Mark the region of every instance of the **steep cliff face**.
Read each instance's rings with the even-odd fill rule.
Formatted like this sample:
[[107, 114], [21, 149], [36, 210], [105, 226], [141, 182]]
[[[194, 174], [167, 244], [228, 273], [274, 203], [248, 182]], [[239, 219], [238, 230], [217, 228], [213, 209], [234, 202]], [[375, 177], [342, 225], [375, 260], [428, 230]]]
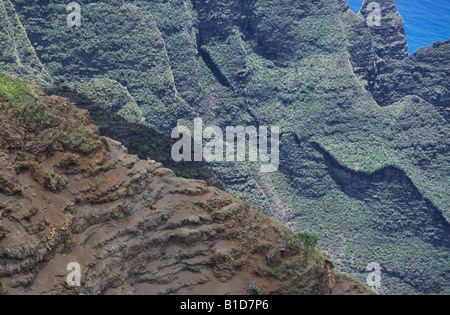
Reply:
[[450, 68], [450, 62], [449, 58], [450, 50], [450, 41], [444, 42], [437, 42], [432, 46], [419, 49], [412, 55], [404, 60], [386, 65], [381, 73], [377, 77], [374, 92], [374, 97], [380, 105], [387, 106], [392, 104], [406, 96], [413, 94], [422, 98], [434, 106], [447, 121], [449, 120], [450, 94], [449, 78]]
[[[277, 294], [320, 294], [343, 293], [368, 294], [372, 292], [350, 279], [335, 275], [332, 263], [307, 244], [305, 236], [295, 235], [286, 227], [264, 215], [260, 210], [216, 188], [208, 187], [205, 182], [179, 178], [156, 162], [141, 160], [129, 154], [119, 142], [100, 137], [87, 112], [76, 108], [68, 99], [45, 95], [40, 88], [14, 78], [1, 76], [2, 82], [10, 87], [19, 85], [30, 93], [26, 102], [33, 101], [42, 105], [43, 119], [34, 119], [16, 111], [14, 103], [18, 99], [1, 97], [0, 102], [0, 167], [0, 280], [12, 294], [182, 294], [247, 294], [251, 283], [259, 292]], [[81, 264], [81, 287], [69, 288], [66, 281], [68, 263]]]
[[[402, 60], [408, 57], [408, 48], [405, 33], [404, 23], [396, 7], [395, 0], [383, 0], [375, 2], [379, 5], [380, 13], [380, 18], [379, 25], [371, 25], [369, 21], [369, 27], [372, 37], [374, 52], [378, 57], [386, 62], [397, 60]], [[374, 1], [365, 0], [359, 13], [366, 21], [373, 19], [371, 16], [377, 8], [369, 5]]]
[[364, 1], [359, 13], [356, 16], [350, 9], [343, 14], [343, 19], [350, 60], [352, 64], [354, 73], [364, 81], [365, 88], [373, 93], [376, 78], [378, 74], [383, 72], [386, 65], [396, 61], [401, 61], [408, 57], [408, 48], [405, 34], [404, 23], [396, 8], [395, 0], [384, 0], [376, 2], [370, 1]]
[[0, 1], [0, 70], [12, 73], [18, 73], [24, 78], [32, 80], [42, 85], [49, 85], [52, 81], [36, 54], [34, 49], [27, 35], [26, 31], [17, 15], [14, 7], [9, 0]]
[[[202, 161], [194, 162], [174, 161], [171, 155], [171, 149], [177, 140], [157, 131], [150, 127], [142, 124], [131, 122], [118, 115], [114, 114], [102, 105], [111, 104], [104, 101], [104, 96], [109, 100], [113, 100], [112, 104], [119, 104], [119, 107], [128, 105], [123, 100], [128, 95], [125, 93], [118, 93], [116, 97], [109, 95], [109, 98], [100, 91], [96, 90], [94, 97], [78, 91], [72, 87], [63, 87], [56, 89], [52, 89], [55, 94], [68, 98], [80, 108], [88, 110], [94, 122], [99, 128], [100, 134], [107, 137], [114, 139], [120, 142], [132, 153], [136, 155], [141, 159], [146, 159], [151, 156], [155, 160], [161, 163], [167, 168], [171, 169], [178, 176], [186, 178], [205, 180], [210, 185], [223, 190], [223, 186], [219, 180], [210, 172], [206, 163]], [[99, 104], [98, 99], [103, 99]]]
[[[180, 0], [110, 2], [88, 1], [83, 14], [83, 27], [71, 30], [66, 24], [65, 2], [12, 0], [39, 57], [52, 76], [62, 81], [80, 80], [102, 75], [128, 88], [149, 124], [166, 133], [180, 119], [190, 120], [193, 115], [201, 116], [205, 123], [221, 126], [238, 125], [276, 125], [281, 127], [281, 170], [274, 174], [259, 174], [259, 165], [248, 163], [220, 163], [208, 165], [228, 191], [255, 205], [299, 231], [307, 229], [319, 235], [319, 247], [335, 259], [340, 269], [358, 276], [363, 281], [366, 264], [375, 260], [385, 267], [383, 293], [440, 293], [448, 290], [447, 267], [449, 248], [443, 237], [448, 229], [450, 212], [449, 169], [448, 81], [446, 43], [422, 49], [408, 59], [402, 20], [392, 0], [380, 0], [381, 26], [368, 26], [367, 21], [372, 10], [366, 10], [370, 1], [365, 1], [360, 14], [351, 13], [345, 0], [236, 1], [232, 0], [192, 1]], [[351, 173], [363, 178], [364, 185], [354, 192]], [[431, 235], [413, 232], [420, 222]], [[415, 213], [427, 214], [422, 221]], [[408, 201], [402, 195], [415, 197]]]
[[[94, 76], [103, 76], [119, 82], [131, 92], [149, 124], [167, 132], [176, 125], [178, 119], [189, 115], [190, 109], [184, 100], [180, 98], [175, 86], [164, 41], [152, 15], [145, 11], [122, 0], [114, 0], [107, 3], [100, 1], [87, 1], [83, 3], [91, 8], [82, 12], [82, 27], [70, 28], [67, 24], [66, 2], [62, 1], [51, 2], [14, 0], [16, 9], [27, 23], [27, 30], [30, 40], [34, 43], [37, 54], [55, 80], [59, 83], [77, 81], [80, 88], [82, 83], [89, 85], [86, 81]], [[51, 45], [56, 50], [48, 51]]]
[[79, 95], [92, 103], [95, 103], [97, 107], [111, 114], [119, 115], [129, 122], [141, 123], [145, 121], [142, 111], [139, 107], [134, 98], [124, 86], [117, 81], [103, 78], [104, 79], [99, 79], [93, 78], [93, 79], [71, 82], [69, 82], [63, 87]]

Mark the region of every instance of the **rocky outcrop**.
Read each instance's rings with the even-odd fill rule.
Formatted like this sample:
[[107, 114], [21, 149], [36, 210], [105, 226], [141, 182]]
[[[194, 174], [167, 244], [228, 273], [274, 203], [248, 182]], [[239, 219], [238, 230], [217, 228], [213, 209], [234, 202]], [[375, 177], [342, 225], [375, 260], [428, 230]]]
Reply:
[[[408, 46], [406, 40], [404, 24], [403, 20], [396, 8], [395, 0], [381, 0], [375, 2], [379, 5], [380, 13], [380, 18], [379, 25], [374, 25], [369, 22], [369, 29], [371, 33], [374, 51], [377, 56], [386, 62], [405, 59], [408, 55]], [[368, 6], [375, 1], [365, 0], [359, 13], [365, 20], [373, 20], [372, 16], [376, 8]]]
[[[141, 160], [129, 154], [123, 145], [108, 138], [100, 138], [86, 111], [77, 109], [68, 99], [44, 95], [40, 89], [30, 86], [37, 100], [46, 106], [47, 119], [39, 122], [14, 113], [7, 102], [0, 101], [1, 138], [0, 155], [1, 174], [0, 207], [0, 281], [14, 294], [247, 294], [251, 283], [262, 293], [321, 294], [340, 293], [372, 293], [352, 279], [337, 279], [331, 262], [284, 226], [243, 201], [216, 188], [208, 187], [204, 181], [189, 180], [176, 177], [172, 171], [151, 160]], [[67, 266], [74, 261], [81, 266], [81, 287], [69, 287], [66, 282]], [[83, 146], [87, 141], [84, 137], [89, 137], [97, 145]], [[74, 132], [81, 141], [67, 141]], [[79, 132], [80, 124], [91, 131]]]
[[376, 2], [365, 0], [357, 16], [348, 9], [343, 15], [343, 19], [348, 49], [354, 73], [365, 82], [364, 87], [373, 94], [375, 87], [374, 87], [377, 76], [385, 71], [386, 65], [398, 61], [402, 61], [408, 57], [408, 46], [406, 40], [404, 24], [403, 20], [397, 10], [394, 0], [384, 0]]
[[[420, 48], [413, 54], [400, 62], [389, 63], [377, 77], [374, 90], [374, 97], [380, 105], [387, 106], [392, 104], [400, 100], [407, 95], [414, 95], [419, 97], [434, 105], [444, 118], [448, 121], [450, 117], [450, 86], [449, 84], [450, 62], [448, 57], [450, 53], [450, 41], [437, 42], [432, 46]], [[418, 97], [416, 102], [419, 102]]]
[[[177, 120], [190, 114], [190, 109], [187, 103], [178, 95], [164, 41], [153, 17], [150, 13], [122, 0], [113, 0], [106, 3], [102, 1], [91, 1], [89, 10], [82, 10], [82, 27], [71, 29], [66, 23], [67, 15], [61, 3], [52, 3], [35, 0], [25, 2], [12, 0], [17, 12], [28, 25], [28, 36], [34, 44], [38, 56], [58, 84], [88, 80], [95, 76], [101, 75], [118, 82], [132, 94], [148, 124], [168, 133], [176, 124]], [[50, 55], [46, 53], [49, 41], [59, 41], [53, 43], [59, 52]], [[89, 38], [102, 38], [101, 41], [85, 41]], [[67, 54], [60, 54], [59, 49], [64, 49]], [[59, 36], [53, 36], [47, 37], [50, 32]], [[114, 83], [108, 88], [114, 88]], [[82, 30], [89, 31], [85, 34]]]

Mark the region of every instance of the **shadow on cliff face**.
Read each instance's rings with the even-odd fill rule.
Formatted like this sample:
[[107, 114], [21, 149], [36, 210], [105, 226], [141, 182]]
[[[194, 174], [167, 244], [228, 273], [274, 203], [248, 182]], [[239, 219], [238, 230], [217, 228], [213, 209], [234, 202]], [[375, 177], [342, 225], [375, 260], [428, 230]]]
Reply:
[[[435, 246], [450, 248], [450, 225], [445, 219], [440, 211], [427, 199], [423, 197], [415, 186], [402, 170], [392, 166], [387, 167], [370, 174], [349, 169], [341, 165], [327, 152], [317, 144], [313, 144], [314, 148], [323, 154], [324, 162], [328, 168], [330, 176], [341, 188], [344, 193], [351, 197], [365, 202], [373, 210], [373, 223], [392, 222], [391, 224], [381, 224], [384, 235], [394, 236], [408, 232], [420, 237], [424, 237]], [[389, 208], [381, 205], [388, 200], [394, 201]]]
[[80, 108], [88, 110], [95, 124], [99, 126], [100, 134], [103, 136], [109, 137], [122, 143], [128, 150], [130, 154], [135, 154], [141, 159], [146, 159], [150, 158], [161, 163], [166, 167], [172, 170], [177, 175], [185, 178], [205, 180], [211, 186], [223, 189], [222, 183], [210, 172], [207, 166], [204, 162], [175, 162], [171, 156], [171, 150], [172, 146], [177, 140], [158, 132], [151, 128], [142, 124], [128, 122], [123, 118], [106, 110], [95, 104], [88, 99], [66, 87], [62, 87], [49, 92], [68, 98]]
[[445, 274], [450, 248], [450, 226], [438, 208], [429, 200], [422, 195], [418, 189], [402, 170], [391, 165], [372, 173], [367, 173], [350, 169], [341, 164], [328, 152], [316, 143], [300, 139], [295, 134], [283, 134], [281, 140], [283, 144], [289, 141], [289, 145], [280, 145], [282, 156], [280, 170], [292, 184], [296, 195], [307, 207], [300, 207], [290, 214], [288, 220], [299, 227], [307, 224], [308, 228], [319, 236], [321, 250], [330, 253], [334, 260], [339, 260], [338, 267], [341, 271], [350, 272], [354, 275], [364, 276], [365, 268], [369, 261], [378, 261], [383, 266], [384, 286], [388, 290], [406, 294], [412, 290], [426, 294], [443, 292], [448, 284]]

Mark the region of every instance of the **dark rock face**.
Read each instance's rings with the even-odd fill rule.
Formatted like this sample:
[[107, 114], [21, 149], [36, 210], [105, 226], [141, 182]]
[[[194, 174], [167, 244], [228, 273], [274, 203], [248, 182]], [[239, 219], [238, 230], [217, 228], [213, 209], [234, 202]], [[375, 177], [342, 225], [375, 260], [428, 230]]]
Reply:
[[[421, 49], [408, 58], [403, 23], [393, 0], [380, 0], [381, 17], [380, 26], [370, 26], [366, 23], [372, 11], [365, 10], [371, 1], [365, 1], [360, 14], [351, 13], [345, 0], [236, 1], [232, 0], [193, 1], [180, 0], [113, 2], [107, 4], [90, 0], [83, 27], [72, 32], [64, 24], [65, 17], [55, 2], [12, 0], [38, 56], [51, 75], [62, 81], [78, 80], [101, 74], [126, 86], [147, 119], [146, 123], [164, 133], [180, 119], [190, 120], [195, 115], [202, 117], [206, 123], [222, 127], [232, 125], [278, 125], [282, 130], [281, 164], [279, 173], [262, 176], [255, 165], [237, 163], [208, 165], [228, 191], [261, 208], [264, 212], [284, 221], [295, 231], [309, 230], [319, 235], [319, 247], [334, 259], [339, 268], [364, 280], [367, 262], [378, 261], [384, 268], [383, 293], [448, 293], [447, 266], [449, 247], [444, 240], [450, 216], [449, 174], [448, 75], [448, 42]], [[414, 228], [421, 225], [429, 232], [413, 233]], [[131, 11], [134, 15], [133, 24], [127, 21]], [[128, 47], [122, 52], [116, 47]]]
[[[374, 51], [378, 57], [386, 62], [405, 59], [408, 55], [408, 47], [407, 45], [403, 20], [398, 12], [395, 4], [395, 0], [382, 0], [376, 2], [380, 5], [381, 13], [381, 17], [380, 26], [368, 26], [372, 36]], [[368, 6], [374, 1], [365, 0], [359, 14], [363, 16], [365, 20], [370, 19], [370, 15], [374, 10]]]
[[[85, 80], [102, 74], [126, 87], [133, 95], [148, 123], [167, 133], [175, 126], [178, 118], [189, 116], [191, 110], [184, 100], [180, 98], [175, 87], [164, 41], [152, 15], [137, 7], [120, 0], [114, 0], [107, 3], [96, 1], [87, 1], [93, 8], [83, 12], [82, 26], [72, 29], [67, 25], [66, 2], [44, 2], [35, 0], [31, 1], [13, 1], [17, 10], [28, 24], [28, 34], [35, 47], [36, 54], [59, 84]], [[65, 50], [67, 54], [49, 54], [45, 51], [51, 41], [60, 51]]]
[[448, 121], [449, 117], [450, 98], [449, 95], [450, 88], [449, 84], [450, 62], [449, 58], [450, 50], [450, 41], [439, 43], [435, 43], [433, 46], [421, 48], [408, 58], [399, 62], [394, 62], [386, 65], [380, 75], [377, 76], [374, 92], [374, 97], [380, 105], [385, 106], [390, 105], [407, 95], [416, 95], [434, 105], [444, 118]]

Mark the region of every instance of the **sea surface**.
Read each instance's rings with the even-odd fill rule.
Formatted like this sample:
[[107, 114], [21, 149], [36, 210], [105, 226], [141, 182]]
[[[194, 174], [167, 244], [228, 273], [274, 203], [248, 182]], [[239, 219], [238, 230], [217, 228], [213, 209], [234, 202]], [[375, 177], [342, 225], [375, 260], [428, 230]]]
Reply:
[[[410, 55], [420, 47], [432, 45], [435, 41], [444, 41], [450, 39], [450, 0], [396, 0], [397, 9], [403, 18], [405, 23], [405, 29]], [[360, 10], [363, 0], [348, 0], [351, 10], [356, 13]]]

